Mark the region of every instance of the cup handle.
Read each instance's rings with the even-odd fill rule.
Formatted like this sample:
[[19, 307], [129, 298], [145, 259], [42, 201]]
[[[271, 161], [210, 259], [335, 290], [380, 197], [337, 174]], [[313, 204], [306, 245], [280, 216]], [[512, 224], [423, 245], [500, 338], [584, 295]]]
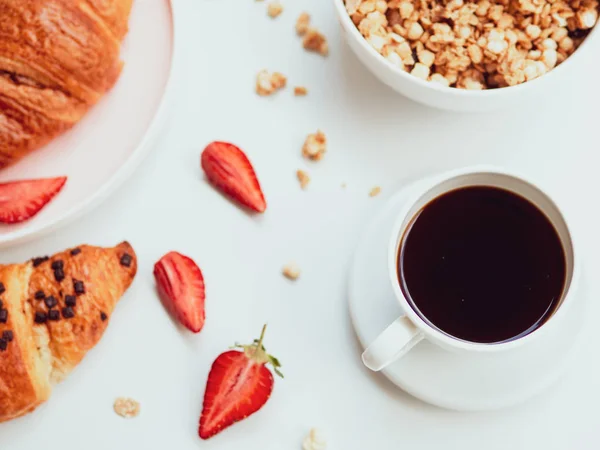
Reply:
[[402, 316], [397, 319], [380, 334], [371, 345], [369, 345], [362, 355], [362, 360], [365, 366], [371, 370], [376, 372], [380, 371], [409, 352], [412, 348], [424, 338], [423, 334], [406, 316]]

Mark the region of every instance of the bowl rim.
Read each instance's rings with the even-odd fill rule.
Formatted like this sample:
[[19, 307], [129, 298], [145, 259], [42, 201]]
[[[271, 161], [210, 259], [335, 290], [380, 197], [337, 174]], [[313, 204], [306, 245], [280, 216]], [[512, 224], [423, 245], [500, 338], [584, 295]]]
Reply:
[[[464, 97], [496, 97], [508, 94], [516, 94], [520, 91], [537, 86], [552, 76], [558, 71], [564, 72], [563, 66], [576, 57], [579, 61], [582, 50], [590, 47], [590, 41], [600, 34], [600, 18], [589, 34], [578, 48], [562, 63], [543, 75], [533, 80], [516, 85], [493, 89], [475, 90], [470, 90], [446, 86], [416, 77], [394, 65], [373, 48], [362, 35], [352, 20], [345, 6], [345, 0], [333, 0], [334, 6], [337, 12], [343, 28], [348, 33], [356, 40], [360, 42], [361, 47], [366, 50], [368, 54], [375, 58], [381, 66], [391, 70], [395, 75], [408, 81], [419, 85], [426, 89], [443, 93]], [[569, 66], [573, 65], [572, 61]]]

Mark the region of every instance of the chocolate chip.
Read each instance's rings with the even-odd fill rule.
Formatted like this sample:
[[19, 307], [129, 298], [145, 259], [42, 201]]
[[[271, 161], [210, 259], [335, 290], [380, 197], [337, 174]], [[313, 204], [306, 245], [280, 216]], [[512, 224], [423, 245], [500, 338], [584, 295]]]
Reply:
[[43, 300], [45, 297], [45, 295], [43, 291], [41, 290], [37, 290], [34, 296], [34, 298], [37, 300]]
[[108, 317], [107, 316], [104, 312], [101, 312], [100, 315], [100, 317], [102, 321], [106, 321]]
[[48, 312], [48, 319], [52, 321], [56, 321], [60, 320], [60, 313], [58, 310], [54, 309]]
[[8, 311], [5, 309], [0, 309], [0, 323], [7, 323], [8, 315]]
[[67, 319], [72, 318], [76, 315], [71, 307], [66, 307], [62, 309], [62, 313], [63, 317]]
[[3, 302], [0, 298], [0, 309], [4, 308], [3, 307]]
[[46, 305], [49, 309], [55, 307], [58, 303], [57, 299], [53, 296], [48, 296], [44, 301]]
[[72, 295], [66, 295], [65, 298], [65, 302], [66, 306], [71, 307], [75, 307], [76, 305], [76, 297]]
[[57, 270], [62, 270], [64, 267], [64, 262], [61, 260], [56, 260], [52, 262], [51, 266], [52, 270], [56, 271]]
[[0, 294], [4, 293], [6, 290], [4, 284], [0, 282]]
[[0, 351], [5, 351], [7, 349], [8, 343], [6, 340], [2, 339], [0, 339]]
[[14, 337], [12, 330], [5, 330], [2, 334], [2, 339], [7, 340], [5, 341], [9, 342], [13, 341]]
[[47, 314], [39, 311], [35, 313], [35, 315], [34, 319], [35, 323], [42, 324], [47, 322]]
[[41, 257], [37, 257], [32, 260], [33, 266], [34, 267], [36, 267], [45, 262], [49, 260], [49, 258], [48, 256], [45, 256]]
[[132, 261], [132, 257], [128, 253], [124, 253], [121, 257], [120, 259], [120, 263], [121, 265], [126, 267], [130, 267]]
[[76, 249], [72, 249], [70, 253], [73, 256], [75, 256], [81, 253], [81, 249], [79, 248], [74, 248]]
[[61, 282], [65, 277], [65, 275], [62, 269], [60, 269], [54, 271], [54, 275], [55, 279], [57, 282]]
[[85, 287], [83, 282], [78, 280], [74, 280], [74, 290], [77, 296], [81, 295], [85, 293]]

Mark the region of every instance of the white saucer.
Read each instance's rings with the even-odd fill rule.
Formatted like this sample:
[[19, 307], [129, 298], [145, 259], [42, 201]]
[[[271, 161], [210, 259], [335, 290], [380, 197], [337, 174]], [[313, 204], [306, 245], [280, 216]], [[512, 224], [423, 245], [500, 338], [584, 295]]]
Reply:
[[[520, 403], [546, 389], [559, 378], [566, 368], [581, 335], [587, 302], [584, 279], [579, 296], [571, 306], [569, 311], [556, 326], [526, 346], [509, 353], [489, 355], [463, 356], [446, 351], [426, 341], [421, 342], [406, 356], [390, 366], [382, 372], [391, 382], [410, 394], [428, 403], [445, 408], [464, 411], [476, 411], [496, 409]], [[350, 269], [349, 292], [349, 303], [351, 318], [359, 340], [364, 348], [403, 312], [395, 298], [388, 278], [387, 263], [387, 248], [392, 227], [398, 211], [415, 183], [399, 191], [375, 217], [361, 238]]]

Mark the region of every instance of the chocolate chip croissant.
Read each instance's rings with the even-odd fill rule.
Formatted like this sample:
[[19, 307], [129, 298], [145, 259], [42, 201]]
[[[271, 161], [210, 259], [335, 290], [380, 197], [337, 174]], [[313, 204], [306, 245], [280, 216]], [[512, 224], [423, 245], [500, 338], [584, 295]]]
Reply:
[[115, 83], [121, 73], [120, 46], [128, 28], [127, 24], [133, 0], [0, 0], [0, 169], [17, 160], [29, 152], [42, 146], [77, 123], [83, 116]]
[[15, 418], [32, 411], [49, 398], [53, 385], [64, 379], [96, 344], [104, 333], [116, 303], [132, 282], [137, 270], [137, 261], [133, 249], [126, 241], [113, 248], [100, 248], [86, 245], [68, 250], [50, 257], [36, 258], [26, 263], [0, 266], [0, 422]]

